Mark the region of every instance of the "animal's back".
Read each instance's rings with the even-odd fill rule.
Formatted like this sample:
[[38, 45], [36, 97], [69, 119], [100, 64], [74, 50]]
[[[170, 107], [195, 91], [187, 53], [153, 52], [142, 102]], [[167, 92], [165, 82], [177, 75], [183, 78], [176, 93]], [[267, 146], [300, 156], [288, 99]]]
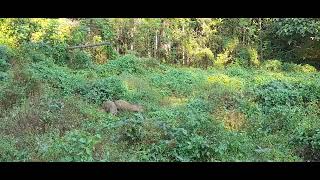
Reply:
[[143, 110], [142, 106], [134, 104], [131, 104], [126, 101], [122, 100], [119, 100], [115, 101], [115, 103], [116, 107], [117, 105], [118, 110], [127, 111], [140, 112], [144, 111]]
[[111, 114], [116, 115], [118, 112], [117, 107], [114, 102], [110, 101], [107, 101], [103, 103], [103, 107], [106, 112], [110, 112]]

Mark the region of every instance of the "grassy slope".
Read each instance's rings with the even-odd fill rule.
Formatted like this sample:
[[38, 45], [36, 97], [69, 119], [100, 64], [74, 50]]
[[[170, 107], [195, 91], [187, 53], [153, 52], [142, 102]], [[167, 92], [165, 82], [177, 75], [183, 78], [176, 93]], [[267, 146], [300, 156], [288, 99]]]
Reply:
[[[318, 72], [308, 72], [301, 67], [293, 72], [280, 70], [275, 68], [247, 69], [235, 66], [224, 69], [214, 69], [206, 70], [166, 66], [153, 61], [148, 61], [130, 56], [125, 56], [108, 64], [79, 70], [73, 70], [44, 62], [36, 63], [10, 71], [12, 80], [8, 80], [0, 86], [2, 107], [1, 114], [0, 161], [172, 161], [298, 161], [317, 158], [317, 134], [313, 130], [318, 126], [319, 86], [320, 77]], [[103, 99], [114, 99], [119, 98], [144, 105], [146, 111], [142, 113], [134, 113], [124, 112], [115, 117], [101, 111], [100, 105]], [[103, 80], [113, 78], [116, 80]]]

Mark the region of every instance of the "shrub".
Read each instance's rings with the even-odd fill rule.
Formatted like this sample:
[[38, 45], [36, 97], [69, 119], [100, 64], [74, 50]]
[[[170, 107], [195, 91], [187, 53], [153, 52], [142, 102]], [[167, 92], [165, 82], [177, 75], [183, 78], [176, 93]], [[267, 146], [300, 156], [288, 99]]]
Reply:
[[239, 78], [235, 77], [230, 77], [224, 74], [217, 74], [208, 77], [208, 82], [211, 84], [217, 84], [225, 86], [231, 89], [231, 88], [238, 89], [242, 89], [244, 86], [243, 80]]
[[0, 97], [0, 106], [2, 110], [6, 110], [11, 108], [15, 105], [21, 103], [23, 99], [25, 96], [25, 90], [21, 87], [16, 84], [13, 84], [11, 81], [10, 83], [6, 83], [4, 87], [1, 88]]
[[86, 88], [80, 93], [83, 95], [90, 101], [95, 103], [99, 103], [99, 104], [107, 100], [116, 100], [120, 99], [126, 95], [127, 90], [123, 83], [119, 78], [115, 76], [112, 76], [107, 78], [101, 79], [99, 79], [93, 82], [88, 84]]
[[118, 133], [119, 137], [118, 137], [120, 141], [125, 141], [129, 143], [130, 144], [136, 143], [142, 141], [142, 140], [144, 137], [145, 133], [143, 127], [143, 119], [139, 118], [136, 118], [132, 119], [127, 119], [122, 121], [117, 125], [121, 127], [118, 128]]
[[46, 89], [45, 90], [41, 90], [41, 92], [35, 95], [27, 97], [20, 105], [6, 114], [6, 120], [2, 121], [3, 125], [3, 131], [14, 135], [17, 137], [21, 137], [32, 134], [42, 134], [46, 133], [52, 129], [57, 130], [61, 135], [70, 130], [81, 127], [80, 125], [87, 117], [86, 113], [82, 112], [80, 106], [83, 102], [76, 98], [72, 97], [68, 98], [58, 97], [52, 92], [51, 92]]
[[146, 108], [156, 109], [159, 105], [161, 100], [163, 97], [159, 89], [156, 88], [151, 86], [149, 80], [146, 78], [142, 76], [137, 76], [128, 74], [124, 74], [120, 76], [128, 90], [124, 98], [128, 101], [130, 102], [134, 102], [139, 104], [143, 104]]
[[258, 67], [260, 63], [259, 60], [258, 53], [256, 49], [250, 47], [248, 50], [249, 56], [250, 54], [249, 65], [257, 67], [257, 65]]
[[264, 61], [262, 66], [264, 66], [262, 67], [268, 70], [275, 71], [277, 71], [277, 72], [282, 70], [282, 62], [278, 60], [266, 60], [268, 61]]
[[226, 69], [226, 74], [230, 76], [234, 76], [238, 77], [247, 78], [251, 76], [251, 74], [247, 69], [236, 64], [235, 64], [228, 66]]
[[292, 63], [283, 63], [283, 70], [286, 71], [298, 73], [312, 73], [317, 72], [316, 68], [308, 64], [303, 65]]
[[249, 137], [244, 134], [240, 134], [231, 132], [224, 131], [221, 126], [211, 121], [200, 127], [206, 126], [206, 129], [198, 128], [202, 130], [203, 134], [193, 132], [186, 128], [165, 126], [164, 130], [168, 135], [157, 143], [145, 150], [146, 152], [142, 158], [143, 160], [152, 161], [196, 161], [194, 162], [205, 161], [252, 161], [254, 155], [253, 151], [254, 147], [254, 143]]
[[161, 74], [155, 74], [155, 75], [151, 77], [151, 83], [155, 86], [167, 90], [173, 94], [184, 95], [190, 94], [190, 90], [196, 88], [198, 84], [199, 86], [201, 81], [205, 80], [201, 78], [194, 78], [193, 74], [190, 74], [192, 73], [181, 70], [172, 69], [168, 71], [163, 75]]
[[46, 151], [43, 152], [43, 158], [47, 159], [50, 161], [66, 161], [89, 162], [94, 161], [94, 156], [93, 158], [94, 147], [99, 141], [101, 137], [98, 135], [93, 136], [86, 132], [77, 130], [75, 130], [68, 132], [63, 138], [59, 139], [57, 139], [50, 144]]
[[314, 67], [308, 64], [306, 64], [302, 66], [302, 72], [306, 73], [310, 73], [317, 72], [317, 69]]
[[143, 72], [144, 70], [141, 62], [136, 56], [132, 55], [126, 55], [117, 59], [109, 61], [104, 67], [105, 67], [105, 71], [111, 72], [112, 74], [116, 74], [118, 75], [124, 72], [126, 72], [132, 74], [139, 74]]
[[5, 72], [10, 68], [10, 64], [3, 59], [0, 58], [0, 72]]
[[301, 156], [304, 160], [314, 161], [318, 161], [320, 159], [320, 155], [319, 150], [320, 149], [319, 144], [319, 130], [314, 127], [298, 127], [293, 135], [291, 144], [292, 143], [296, 148], [296, 153]]
[[296, 85], [296, 87], [299, 91], [303, 99], [304, 103], [313, 102], [319, 101], [320, 99], [320, 85], [317, 81], [311, 82], [307, 84], [300, 84]]
[[0, 140], [0, 161], [3, 162], [10, 162], [15, 161], [19, 158], [17, 156], [19, 152], [18, 151], [15, 147], [14, 141], [13, 139], [6, 136], [2, 136]]
[[[181, 130], [183, 131], [178, 131], [174, 134], [176, 138], [177, 144], [175, 148], [177, 150], [171, 154], [173, 155], [175, 161], [214, 161], [216, 157], [216, 150], [214, 147], [214, 142], [212, 142], [207, 138], [196, 134], [190, 135], [186, 134], [189, 132]], [[180, 132], [185, 134], [176, 134]]]
[[71, 68], [77, 69], [81, 69], [90, 67], [92, 64], [92, 58], [90, 54], [85, 51], [80, 50], [76, 49], [78, 50], [75, 50], [71, 53], [69, 62], [68, 63]]
[[196, 59], [189, 64], [193, 66], [196, 67], [201, 67], [206, 68], [211, 65], [214, 59], [214, 55], [210, 49], [208, 48], [204, 48], [202, 50], [201, 48], [191, 51], [191, 53], [192, 59]]
[[10, 66], [9, 62], [12, 57], [12, 52], [7, 46], [1, 45], [0, 46], [0, 72], [5, 72], [9, 69], [11, 65]]
[[273, 133], [279, 131], [285, 131], [289, 132], [293, 129], [295, 128], [295, 124], [299, 122], [302, 119], [304, 119], [305, 114], [299, 107], [295, 107], [281, 106], [277, 106], [273, 107], [270, 107], [264, 115], [265, 118], [261, 118], [263, 119], [262, 126], [263, 130]]
[[257, 50], [255, 48], [249, 47], [245, 47], [247, 48], [240, 48], [239, 52], [237, 54], [236, 62], [245, 67], [250, 66], [256, 67], [260, 65], [260, 63]]
[[281, 68], [285, 71], [292, 72], [298, 72], [299, 70], [299, 66], [297, 64], [293, 63], [289, 63], [285, 62], [284, 64], [283, 62], [283, 67]]
[[79, 76], [74, 75], [71, 70], [65, 67], [61, 67], [54, 64], [50, 61], [42, 61], [44, 62], [35, 63], [31, 65], [29, 69], [32, 74], [33, 77], [38, 79], [42, 79], [43, 80], [51, 85], [51, 87], [56, 88], [61, 91], [62, 96], [63, 95], [67, 95], [80, 93], [84, 89], [86, 88], [86, 84], [85, 79]]
[[320, 151], [319, 140], [319, 130], [320, 124], [318, 120], [319, 118], [319, 108], [317, 104], [316, 103], [312, 103], [310, 104], [303, 109], [305, 113], [303, 117], [301, 117], [300, 121], [295, 124], [295, 128], [292, 129], [292, 132], [290, 138], [290, 144], [294, 146], [295, 149], [297, 154], [305, 160], [318, 161], [320, 158], [319, 149]]
[[15, 105], [20, 103], [27, 97], [33, 94], [38, 93], [39, 90], [41, 85], [40, 80], [32, 76], [32, 74], [27, 67], [22, 66], [24, 65], [16, 64], [13, 68], [10, 74], [11, 75], [7, 74], [6, 75], [7, 82], [6, 80], [1, 87], [0, 100], [0, 106], [4, 109], [9, 109]]
[[268, 83], [259, 87], [255, 90], [255, 94], [257, 95], [257, 100], [262, 106], [263, 107], [268, 108], [273, 107], [279, 105], [284, 105], [291, 106], [300, 104], [302, 102], [302, 98], [301, 95], [293, 85], [286, 82], [279, 81], [275, 80]]
[[1, 81], [3, 82], [8, 81], [9, 77], [8, 73], [0, 72], [0, 81]]
[[236, 109], [239, 104], [239, 99], [242, 97], [242, 93], [241, 93], [235, 89], [224, 86], [220, 84], [218, 84], [211, 86], [211, 89], [206, 93], [206, 97], [210, 103], [210, 104], [216, 108], [223, 108], [231, 110]]
[[153, 111], [148, 114], [150, 119], [156, 121], [166, 122], [169, 123], [175, 123], [179, 114], [179, 112], [177, 108], [175, 108], [177, 107], [171, 108], [165, 107], [167, 108], [157, 108], [157, 109]]
[[238, 49], [239, 41], [237, 38], [230, 38], [232, 39], [227, 38], [225, 42], [224, 49], [222, 53], [217, 54], [217, 58], [215, 59], [214, 64], [215, 65], [219, 67], [223, 66], [230, 63], [234, 61], [234, 54], [237, 49]]
[[166, 127], [164, 130], [169, 136], [161, 140], [157, 143], [150, 146], [145, 150], [146, 154], [142, 158], [142, 160], [153, 161], [186, 161], [214, 161], [216, 153], [214, 144], [206, 137], [194, 134], [190, 134], [186, 129], [182, 128], [172, 128]]
[[142, 63], [144, 68], [148, 70], [153, 71], [158, 69], [161, 68], [162, 64], [159, 63], [161, 62], [157, 59], [153, 58], [141, 58], [141, 63]]
[[27, 43], [23, 43], [20, 48], [19, 51], [19, 58], [27, 60], [33, 62], [38, 62], [46, 60], [49, 60], [58, 64], [61, 65], [65, 64], [67, 59], [68, 59], [66, 47], [67, 45], [63, 43], [60, 43], [55, 45], [44, 42], [29, 42]]

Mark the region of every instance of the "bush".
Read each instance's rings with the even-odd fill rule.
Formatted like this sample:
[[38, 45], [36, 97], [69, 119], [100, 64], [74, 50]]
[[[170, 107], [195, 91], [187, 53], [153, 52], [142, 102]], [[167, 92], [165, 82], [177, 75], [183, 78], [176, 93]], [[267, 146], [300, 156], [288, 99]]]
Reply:
[[238, 56], [236, 62], [245, 67], [250, 66], [256, 67], [260, 65], [260, 63], [257, 50], [255, 48], [249, 47], [245, 47], [247, 48], [241, 48], [238, 53], [237, 56]]
[[278, 60], [266, 60], [268, 61], [264, 61], [262, 67], [268, 70], [274, 71], [278, 72], [282, 70], [282, 62]]
[[198, 67], [207, 68], [207, 67], [212, 65], [214, 63], [212, 63], [214, 59], [214, 55], [210, 49], [208, 48], [205, 48], [201, 49], [193, 50], [191, 53], [192, 58], [190, 59], [194, 59], [194, 60], [190, 62], [190, 65], [195, 66], [193, 67]]
[[184, 161], [214, 161], [216, 157], [215, 144], [206, 137], [189, 132], [188, 130], [180, 127], [171, 127], [164, 125], [161, 130], [166, 135], [157, 142], [146, 147], [144, 156], [139, 157], [143, 160], [150, 161]]
[[25, 92], [24, 88], [12, 83], [13, 82], [8, 82], [10, 83], [6, 83], [5, 86], [1, 88], [0, 97], [0, 106], [1, 110], [6, 110], [11, 108], [15, 105], [21, 103], [23, 99], [25, 96]]
[[152, 146], [148, 151], [148, 160], [155, 161], [165, 161], [186, 162], [193, 161], [197, 162], [202, 161], [214, 161], [217, 153], [215, 151], [214, 144], [205, 137], [197, 135], [189, 135], [185, 129], [177, 128], [172, 132], [175, 138], [171, 140], [163, 140], [158, 144]]
[[[196, 98], [191, 100], [186, 104], [169, 109], [166, 110], [164, 114], [159, 112], [157, 113], [159, 117], [155, 117], [158, 119], [162, 121], [170, 122], [175, 127], [180, 127], [186, 129], [191, 132], [193, 133], [197, 131], [201, 131], [205, 129], [207, 130], [210, 129], [211, 125], [215, 123], [208, 123], [213, 119], [210, 115], [211, 107], [209, 103], [203, 99], [201, 98]], [[169, 119], [165, 120], [167, 119], [165, 118], [171, 118]]]
[[71, 53], [70, 59], [68, 63], [71, 68], [77, 69], [81, 69], [91, 67], [92, 63], [92, 58], [90, 54], [85, 51], [79, 50], [73, 50], [75, 51]]
[[160, 102], [163, 97], [159, 89], [155, 88], [151, 86], [149, 81], [146, 77], [142, 76], [137, 76], [129, 74], [122, 74], [119, 78], [123, 81], [128, 90], [124, 98], [125, 99], [130, 102], [134, 102], [140, 104], [145, 106], [143, 107], [150, 108], [148, 107], [155, 109], [160, 105]]
[[[165, 113], [161, 110], [151, 115], [153, 118], [148, 120], [138, 115], [134, 118], [118, 122], [116, 134], [119, 140], [127, 142], [130, 147], [139, 149], [137, 159], [144, 161], [217, 161], [222, 160], [222, 156], [227, 157], [228, 143], [232, 144], [234, 142], [226, 139], [228, 135], [226, 133], [218, 123], [208, 117], [209, 105], [203, 100], [199, 99], [195, 99], [183, 108], [176, 109], [175, 111]], [[236, 155], [239, 149], [230, 146], [230, 150]]]
[[47, 60], [54, 62], [60, 65], [61, 65], [65, 64], [68, 56], [67, 55], [66, 44], [60, 43], [56, 45], [48, 44], [50, 43], [40, 42], [30, 42], [26, 43], [23, 43], [20, 48], [19, 51], [19, 55], [20, 59], [28, 60], [29, 61], [34, 62], [38, 62], [42, 61]]
[[96, 103], [101, 103], [109, 98], [111, 100], [118, 99], [124, 96], [126, 92], [126, 88], [122, 81], [118, 77], [114, 76], [99, 79], [92, 81], [88, 81], [80, 74], [74, 75], [70, 69], [57, 66], [44, 61], [45, 62], [37, 63], [32, 65], [31, 70], [36, 78], [45, 79], [52, 87], [57, 88], [61, 90], [63, 95], [77, 94], [81, 95], [85, 97], [90, 101]]
[[10, 64], [6, 61], [5, 60], [0, 58], [0, 72], [5, 72], [10, 68]]
[[295, 129], [293, 127], [290, 140], [290, 144], [294, 146], [294, 150], [295, 149], [297, 154], [305, 160], [317, 161], [320, 159], [319, 132], [320, 124], [318, 120], [319, 118], [319, 108], [317, 104], [316, 103], [312, 103], [307, 106], [304, 109], [305, 114], [301, 118], [295, 125]]
[[160, 66], [163, 66], [158, 59], [152, 58], [141, 58], [141, 63], [142, 63], [144, 68], [151, 71], [157, 70], [158, 69], [162, 67]]
[[86, 132], [77, 130], [74, 130], [69, 132], [61, 139], [57, 139], [50, 144], [46, 151], [43, 152], [43, 158], [47, 159], [50, 161], [66, 161], [68, 162], [72, 161], [83, 162], [89, 162], [94, 161], [94, 155], [93, 157], [94, 147], [99, 141], [101, 137], [98, 135], [93, 136]]
[[251, 76], [250, 70], [249, 72], [246, 68], [245, 68], [235, 64], [231, 65], [226, 68], [226, 74], [230, 76], [234, 76], [238, 77], [247, 78]]
[[175, 69], [171, 69], [163, 74], [155, 74], [155, 75], [151, 77], [151, 83], [155, 86], [161, 88], [170, 92], [174, 94], [183, 95], [191, 94], [190, 93], [190, 89], [191, 90], [197, 87], [201, 82], [205, 80], [204, 78], [194, 78], [193, 74], [189, 72], [184, 71]]
[[129, 144], [133, 144], [139, 142], [141, 142], [145, 136], [145, 133], [143, 127], [143, 119], [139, 118], [135, 118], [133, 119], [129, 119], [119, 122], [118, 126], [120, 126], [118, 129], [118, 133], [119, 137], [118, 137], [120, 141], [125, 141], [129, 143]]
[[119, 78], [115, 76], [112, 76], [107, 78], [101, 79], [99, 79], [93, 82], [88, 84], [82, 91], [81, 94], [85, 96], [89, 101], [100, 104], [105, 101], [108, 100], [112, 100], [112, 101], [120, 99], [126, 95], [127, 91], [127, 90], [123, 83]]
[[9, 63], [9, 62], [12, 57], [12, 52], [7, 46], [1, 45], [0, 45], [0, 72], [5, 72], [12, 66]]
[[19, 152], [18, 151], [15, 147], [15, 145], [13, 139], [5, 136], [2, 136], [0, 140], [0, 161], [3, 162], [10, 162], [15, 161], [19, 158], [17, 156]]
[[0, 128], [4, 128], [6, 132], [14, 135], [17, 137], [21, 137], [32, 134], [42, 134], [46, 133], [52, 129], [56, 130], [62, 135], [66, 132], [75, 128], [79, 128], [81, 124], [84, 120], [88, 118], [86, 113], [82, 112], [80, 105], [84, 103], [78, 99], [73, 97], [68, 98], [58, 97], [52, 92], [48, 92], [46, 88], [45, 90], [39, 93], [33, 92], [36, 94], [26, 98], [21, 104], [20, 106], [17, 106], [6, 114], [6, 120], [2, 121], [3, 127], [0, 126]]
[[306, 73], [310, 73], [317, 72], [317, 69], [314, 67], [308, 64], [306, 64], [302, 66], [302, 72]]
[[210, 90], [206, 92], [206, 97], [210, 103], [214, 108], [223, 108], [228, 110], [232, 110], [238, 107], [239, 105], [239, 100], [242, 96], [242, 93], [235, 89], [224, 86], [220, 84], [215, 84], [217, 85], [212, 85]]
[[275, 80], [268, 83], [257, 88], [256, 87], [255, 93], [257, 96], [257, 100], [261, 105], [262, 107], [269, 108], [279, 105], [284, 105], [291, 106], [298, 105], [302, 103], [303, 99], [300, 93], [295, 87], [295, 86], [289, 83]]
[[239, 46], [239, 40], [236, 38], [226, 38], [224, 48], [222, 53], [217, 54], [217, 58], [215, 59], [214, 64], [215, 66], [220, 67], [228, 64], [234, 61], [234, 55]]
[[249, 61], [249, 65], [254, 66], [256, 67], [260, 65], [258, 54], [257, 50], [253, 48], [250, 47], [248, 50], [249, 55], [250, 57]]
[[[319, 147], [320, 138], [319, 140], [320, 134], [319, 130], [314, 127], [301, 127], [301, 126], [297, 128], [293, 135], [291, 143], [292, 144], [294, 145], [296, 149], [296, 153], [300, 156], [305, 160], [312, 161], [318, 161], [320, 158], [320, 152], [319, 154], [320, 146]], [[318, 126], [319, 125], [315, 126], [318, 127]]]
[[210, 122], [204, 124], [205, 127], [207, 125], [206, 129], [198, 128], [201, 129], [203, 134], [192, 132], [186, 128], [165, 126], [164, 130], [168, 136], [157, 143], [152, 145], [145, 150], [146, 153], [142, 157], [143, 160], [152, 161], [188, 161], [197, 162], [202, 161], [206, 162], [211, 161], [211, 162], [220, 161], [252, 161], [255, 154], [253, 153], [254, 147], [254, 143], [249, 137], [244, 134], [240, 134], [226, 131], [220, 126], [214, 123]]
[[264, 115], [264, 118], [260, 118], [263, 120], [262, 125], [262, 129], [270, 133], [274, 133], [278, 131], [284, 131], [289, 132], [293, 129], [294, 129], [296, 125], [300, 120], [305, 119], [305, 114], [300, 107], [296, 107], [280, 106], [276, 106], [274, 107], [270, 107]]
[[65, 67], [61, 67], [56, 65], [51, 61], [42, 61], [44, 62], [34, 63], [29, 67], [30, 72], [31, 72], [33, 77], [37, 79], [40, 79], [47, 83], [51, 85], [52, 88], [57, 88], [55, 89], [60, 90], [62, 95], [78, 94], [83, 91], [86, 87], [86, 82], [84, 78], [78, 75], [78, 76], [73, 74], [71, 70]]
[[217, 74], [208, 77], [208, 82], [211, 84], [216, 85], [216, 84], [225, 86], [231, 89], [237, 89], [239, 90], [243, 88], [244, 86], [243, 80], [239, 78], [235, 77], [230, 77], [226, 75], [222, 74]]
[[292, 63], [283, 63], [283, 70], [285, 71], [299, 73], [312, 73], [317, 72], [316, 68], [308, 64], [303, 65]]
[[120, 74], [124, 72], [126, 72], [132, 74], [141, 74], [144, 70], [141, 62], [136, 56], [132, 55], [126, 55], [117, 59], [109, 61], [104, 67], [105, 67], [105, 71], [107, 71], [113, 74], [119, 75]]

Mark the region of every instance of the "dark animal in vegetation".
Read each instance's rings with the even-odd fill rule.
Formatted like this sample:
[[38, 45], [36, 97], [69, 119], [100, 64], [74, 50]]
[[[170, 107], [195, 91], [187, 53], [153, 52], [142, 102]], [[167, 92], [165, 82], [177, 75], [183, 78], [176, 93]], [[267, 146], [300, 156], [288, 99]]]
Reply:
[[119, 112], [117, 111], [124, 111], [137, 112], [141, 112], [143, 111], [143, 107], [141, 105], [133, 104], [130, 103], [126, 101], [122, 100], [118, 100], [114, 102], [112, 101], [107, 101], [103, 103], [103, 108], [105, 111], [106, 112], [110, 112], [111, 114], [115, 115]]

